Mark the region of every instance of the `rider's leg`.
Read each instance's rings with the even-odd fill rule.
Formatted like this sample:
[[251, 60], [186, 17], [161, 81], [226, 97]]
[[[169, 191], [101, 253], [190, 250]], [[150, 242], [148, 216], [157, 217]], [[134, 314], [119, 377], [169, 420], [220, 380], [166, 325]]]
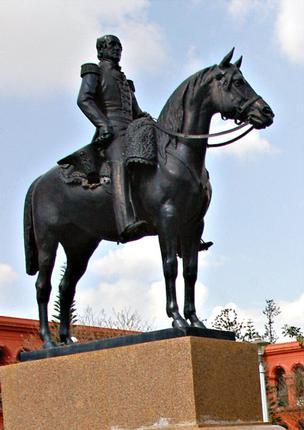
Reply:
[[111, 177], [113, 196], [113, 204], [119, 238], [122, 243], [141, 238], [145, 235], [147, 223], [145, 221], [137, 220], [131, 203], [129, 188], [129, 183], [125, 165], [120, 161], [113, 161], [110, 163], [111, 169]]

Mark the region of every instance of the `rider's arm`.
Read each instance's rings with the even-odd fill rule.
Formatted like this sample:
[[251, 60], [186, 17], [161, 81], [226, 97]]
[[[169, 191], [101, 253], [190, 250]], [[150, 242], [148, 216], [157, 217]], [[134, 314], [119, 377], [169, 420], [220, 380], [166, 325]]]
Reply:
[[132, 107], [133, 119], [142, 118], [140, 117], [146, 116], [150, 116], [147, 112], [143, 112], [140, 108], [138, 104], [137, 100], [135, 96], [135, 87], [133, 81], [129, 80], [128, 79], [128, 83], [131, 91], [132, 97]]
[[97, 91], [99, 82], [99, 67], [95, 64], [84, 64], [81, 69], [81, 73], [82, 81], [77, 101], [78, 106], [82, 111], [88, 118], [97, 128], [104, 127], [108, 127], [108, 121], [106, 117], [99, 107], [96, 102]]

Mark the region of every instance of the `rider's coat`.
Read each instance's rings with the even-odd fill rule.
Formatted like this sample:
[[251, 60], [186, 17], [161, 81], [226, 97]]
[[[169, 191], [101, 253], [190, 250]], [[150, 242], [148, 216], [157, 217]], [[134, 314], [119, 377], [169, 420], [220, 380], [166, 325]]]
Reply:
[[133, 225], [135, 219], [134, 209], [131, 204], [130, 199], [129, 187], [126, 169], [124, 165], [124, 138], [127, 127], [133, 120], [143, 115], [139, 107], [134, 94], [135, 89], [132, 81], [127, 80], [119, 66], [107, 60], [102, 60], [98, 65], [90, 63], [83, 65], [81, 69], [82, 82], [78, 98], [78, 104], [80, 108], [95, 126], [96, 130], [93, 141], [99, 136], [99, 128], [102, 127], [106, 129], [111, 126], [113, 132], [113, 136], [110, 143], [106, 148], [106, 158], [110, 164], [113, 201], [113, 205], [119, 238], [128, 226]]
[[[142, 112], [139, 107], [134, 94], [135, 90], [133, 82], [127, 79], [119, 66], [115, 66], [112, 62], [104, 60], [97, 65], [92, 63], [84, 64], [81, 68], [81, 72], [82, 82], [78, 98], [78, 104], [80, 108], [95, 126], [97, 128], [110, 125], [114, 128], [114, 140], [110, 146], [113, 146], [115, 139], [127, 126], [133, 120], [140, 116]], [[97, 129], [93, 139], [97, 137], [98, 130]]]

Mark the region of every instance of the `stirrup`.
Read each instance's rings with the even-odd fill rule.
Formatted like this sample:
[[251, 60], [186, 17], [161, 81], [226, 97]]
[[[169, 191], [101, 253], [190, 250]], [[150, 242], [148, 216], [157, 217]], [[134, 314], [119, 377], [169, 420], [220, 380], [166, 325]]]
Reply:
[[202, 239], [201, 238], [199, 248], [199, 252], [202, 251], [207, 251], [213, 244], [213, 242], [212, 241], [206, 242]]

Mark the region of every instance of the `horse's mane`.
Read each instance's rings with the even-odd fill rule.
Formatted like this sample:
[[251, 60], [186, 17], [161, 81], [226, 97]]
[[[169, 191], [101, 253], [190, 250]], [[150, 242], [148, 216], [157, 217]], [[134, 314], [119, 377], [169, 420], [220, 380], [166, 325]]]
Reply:
[[[210, 75], [215, 66], [212, 66], [201, 70], [192, 75], [179, 85], [179, 86], [173, 93], [167, 101], [160, 114], [158, 120], [160, 123], [168, 129], [177, 132], [181, 132], [181, 128], [182, 128], [186, 102], [188, 97], [193, 98], [197, 93], [198, 89], [202, 89], [204, 85], [210, 81]], [[169, 136], [162, 133], [161, 142], [161, 148], [166, 147], [169, 142], [170, 138]]]

